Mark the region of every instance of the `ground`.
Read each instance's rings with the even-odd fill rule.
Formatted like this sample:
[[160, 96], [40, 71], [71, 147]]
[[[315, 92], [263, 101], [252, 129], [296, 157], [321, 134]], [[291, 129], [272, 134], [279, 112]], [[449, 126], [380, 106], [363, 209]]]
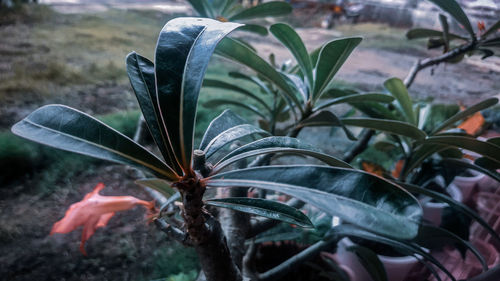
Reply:
[[[88, 13], [81, 7], [73, 8], [70, 14], [59, 14], [43, 7], [30, 8], [18, 14], [0, 18], [0, 136], [14, 142], [14, 146], [26, 146], [24, 142], [9, 135], [8, 128], [40, 105], [51, 103], [64, 103], [89, 113], [105, 116], [138, 108], [125, 73], [124, 56], [133, 49], [152, 59], [156, 37], [163, 24], [170, 18], [191, 10], [173, 9], [174, 13], [163, 10], [136, 10], [129, 6], [115, 7], [105, 6]], [[165, 241], [164, 236], [144, 220], [144, 210], [138, 208], [117, 215], [106, 228], [99, 230], [87, 243], [88, 257], [82, 256], [78, 250], [80, 235], [78, 231], [68, 235], [48, 235], [53, 223], [62, 217], [69, 206], [79, 200], [99, 182], [109, 185], [104, 194], [131, 195], [150, 200], [133, 182], [133, 178], [127, 168], [82, 161], [80, 165], [88, 165], [87, 169], [72, 169], [65, 165], [41, 167], [28, 162], [34, 168], [17, 179], [1, 182], [0, 201], [0, 280], [147, 280], [187, 271], [196, 266], [179, 267], [192, 259], [189, 252], [183, 251], [172, 254], [172, 242]], [[314, 49], [326, 41], [341, 36], [364, 35], [364, 41], [339, 72], [338, 83], [357, 87], [367, 91], [379, 90], [385, 79], [395, 76], [404, 78], [414, 62], [418, 59], [439, 53], [425, 51], [424, 42], [408, 42], [404, 37], [405, 30], [372, 24], [341, 26], [333, 31], [314, 28], [315, 22], [308, 19], [306, 27], [298, 29], [309, 49]], [[458, 64], [447, 64], [423, 71], [418, 77], [410, 92], [417, 99], [433, 98], [438, 102], [459, 102], [471, 104], [483, 98], [498, 95], [500, 88], [500, 59], [496, 57], [483, 61], [477, 56]], [[279, 62], [289, 58], [289, 54], [275, 41], [238, 33], [255, 46], [263, 56], [274, 52]], [[216, 59], [209, 70], [208, 75], [223, 77], [227, 69], [236, 67]], [[201, 129], [217, 113], [201, 107]], [[293, 16], [285, 19], [296, 24], [301, 22], [300, 13], [296, 12]], [[219, 93], [206, 90], [201, 96], [202, 102]], [[331, 135], [323, 133], [316, 141], [327, 142]], [[178, 5], [182, 1], [162, 1]], [[0, 148], [0, 158], [7, 153]], [[50, 169], [58, 169], [52, 173], [44, 173]], [[312, 131], [304, 130], [303, 135], [308, 135]], [[39, 158], [30, 155], [29, 161]], [[61, 164], [67, 158], [60, 157]], [[351, 144], [345, 140], [343, 145]]]

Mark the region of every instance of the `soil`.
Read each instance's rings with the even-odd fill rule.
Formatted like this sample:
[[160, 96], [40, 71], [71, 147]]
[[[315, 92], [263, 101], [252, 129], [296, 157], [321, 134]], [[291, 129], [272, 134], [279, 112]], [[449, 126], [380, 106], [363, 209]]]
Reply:
[[[143, 210], [139, 208], [116, 214], [107, 227], [98, 230], [86, 245], [88, 256], [84, 256], [79, 252], [80, 230], [69, 234], [49, 236], [52, 224], [63, 217], [65, 211], [71, 204], [80, 200], [100, 181], [108, 186], [102, 193], [108, 195], [132, 195], [142, 199], [151, 200], [133, 182], [134, 178], [126, 168], [119, 166], [100, 166], [92, 171], [81, 174], [72, 179], [71, 185], [44, 196], [25, 192], [33, 182], [18, 184], [0, 188], [0, 280], [144, 280], [163, 276], [154, 276], [155, 251], [171, 242], [165, 241], [164, 236], [151, 225], [146, 224]], [[500, 82], [500, 58], [494, 57], [482, 62], [477, 56], [455, 65], [447, 64], [423, 71], [417, 78], [410, 92], [417, 98], [433, 98], [439, 102], [461, 102], [466, 105], [491, 96], [499, 95]], [[88, 113], [103, 114], [137, 107], [129, 85], [106, 81], [98, 84], [67, 87], [64, 98], [52, 96], [47, 98], [20, 102], [1, 102], [0, 107], [0, 129], [6, 129], [40, 105], [51, 102], [63, 103], [83, 109]], [[353, 54], [339, 72], [338, 78], [353, 83], [364, 90], [378, 89], [387, 78], [394, 76], [404, 78], [414, 62], [423, 57], [409, 54], [402, 49], [398, 52], [360, 46]], [[338, 32], [309, 28], [304, 28], [297, 30], [311, 50], [327, 40], [343, 35]], [[263, 54], [274, 53], [279, 61], [284, 61], [290, 55], [277, 44], [257, 37], [247, 38]], [[11, 70], [14, 56], [0, 56], [0, 72]], [[314, 135], [318, 144], [330, 141], [331, 135], [304, 130], [303, 135]], [[0, 30], [13, 29], [12, 24], [0, 25]], [[19, 46], [33, 48], [43, 51], [43, 46]], [[2, 39], [0, 49], [8, 44]], [[179, 1], [161, 1], [173, 4]]]

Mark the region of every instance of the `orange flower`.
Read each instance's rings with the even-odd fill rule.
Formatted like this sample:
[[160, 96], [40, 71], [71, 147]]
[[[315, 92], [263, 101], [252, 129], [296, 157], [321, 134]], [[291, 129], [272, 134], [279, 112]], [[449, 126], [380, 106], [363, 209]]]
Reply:
[[396, 179], [398, 179], [400, 175], [404, 165], [405, 161], [402, 159], [401, 159], [396, 162], [393, 172], [392, 170], [392, 176]]
[[465, 120], [457, 127], [465, 131], [469, 134], [473, 136], [474, 136], [481, 132], [482, 129], [485, 123], [485, 119], [481, 113], [480, 112], [476, 112], [476, 113]]
[[92, 192], [86, 194], [82, 201], [72, 204], [66, 212], [64, 217], [53, 225], [52, 229], [50, 234], [59, 233], [68, 233], [74, 230], [80, 226], [83, 226], [82, 238], [81, 239], [80, 251], [86, 256], [86, 252], [84, 246], [86, 241], [94, 234], [97, 228], [104, 227], [117, 211], [122, 211], [130, 209], [137, 205], [141, 205], [146, 207], [150, 214], [154, 212], [155, 208], [153, 200], [149, 202], [130, 196], [102, 196], [98, 193], [105, 187], [103, 183], [98, 183]]
[[483, 21], [478, 21], [477, 24], [479, 32], [479, 34], [483, 34], [483, 33], [486, 29], [485, 22]]
[[371, 162], [363, 161], [361, 162], [362, 168], [363, 170], [371, 174], [381, 177], [383, 177], [385, 171], [383, 167], [377, 164]]

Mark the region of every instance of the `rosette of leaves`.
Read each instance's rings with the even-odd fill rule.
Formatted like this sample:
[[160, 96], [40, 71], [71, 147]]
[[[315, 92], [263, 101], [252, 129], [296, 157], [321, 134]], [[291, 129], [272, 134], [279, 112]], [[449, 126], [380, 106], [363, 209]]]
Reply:
[[[252, 100], [253, 104], [243, 103], [236, 99], [215, 99], [208, 102], [204, 106], [212, 107], [227, 104], [238, 106], [251, 111], [257, 115], [262, 128], [270, 130], [273, 134], [282, 135], [297, 136], [301, 129], [305, 127], [316, 126], [342, 127], [348, 138], [355, 139], [352, 133], [346, 129], [339, 117], [327, 109], [331, 106], [356, 101], [368, 101], [388, 103], [394, 100], [392, 96], [380, 93], [358, 93], [348, 96], [339, 97], [331, 95], [331, 86], [336, 74], [352, 52], [361, 41], [360, 37], [343, 38], [330, 41], [309, 54], [303, 41], [294, 29], [287, 24], [279, 23], [271, 26], [270, 31], [291, 53], [297, 64], [292, 66], [277, 66], [272, 55], [269, 63], [248, 46], [230, 38], [225, 38], [216, 50], [217, 54], [246, 66], [255, 72], [254, 76], [236, 72], [230, 73], [231, 78], [249, 81], [254, 84], [260, 89], [260, 93], [254, 93], [242, 87], [228, 83], [222, 80], [208, 79], [204, 82], [204, 87], [214, 87], [232, 92]], [[286, 122], [291, 125], [280, 131], [276, 131], [277, 124]]]
[[238, 0], [187, 0], [199, 16], [215, 19], [225, 22], [227, 21], [245, 23], [245, 26], [241, 27], [240, 30], [251, 32], [261, 35], [267, 35], [268, 33], [267, 28], [259, 24], [251, 23], [252, 21], [261, 20], [266, 17], [273, 17], [286, 15], [292, 12], [292, 6], [286, 2], [280, 1], [271, 1], [257, 4], [257, 5], [247, 8], [243, 7]]
[[464, 29], [464, 34], [457, 34], [450, 31], [450, 27], [447, 16], [443, 14], [439, 14], [439, 20], [441, 24], [441, 30], [422, 28], [417, 28], [409, 30], [406, 35], [408, 39], [428, 38], [427, 44], [428, 48], [443, 48], [443, 53], [448, 53], [449, 57], [446, 58], [446, 62], [456, 63], [463, 59], [465, 54], [473, 55], [474, 54], [481, 54], [483, 59], [495, 55], [495, 53], [500, 46], [500, 36], [497, 34], [500, 27], [500, 20], [498, 20], [487, 28], [484, 26], [484, 22], [478, 22], [477, 26], [477, 30], [475, 30], [468, 16], [455, 0], [429, 0], [450, 16]]
[[[227, 208], [280, 220], [302, 226], [311, 226], [309, 219], [299, 210], [272, 200], [248, 198], [204, 198], [206, 190], [216, 188], [252, 187], [274, 191], [296, 197], [328, 214], [336, 216], [371, 233], [404, 240], [414, 238], [418, 232], [422, 211], [416, 199], [409, 193], [397, 185], [383, 179], [349, 167], [346, 163], [327, 155], [293, 138], [269, 136], [268, 132], [246, 123], [228, 110], [213, 120], [203, 136], [199, 149], [195, 150], [193, 146], [197, 101], [207, 65], [216, 47], [227, 34], [241, 25], [200, 18], [178, 18], [168, 22], [159, 35], [155, 56], [155, 63], [134, 52], [127, 56], [127, 72], [150, 132], [161, 153], [159, 157], [107, 125], [84, 113], [63, 105], [49, 105], [38, 109], [13, 126], [12, 130], [15, 134], [34, 141], [61, 149], [135, 167], [142, 170], [151, 177], [139, 182], [169, 196], [173, 193], [171, 188], [178, 192], [170, 201], [179, 197], [182, 203], [183, 235], [185, 244], [195, 247], [207, 280], [239, 280], [241, 276], [230, 255], [218, 221], [204, 209], [204, 205]], [[287, 165], [230, 169], [235, 162], [261, 154], [282, 152], [315, 157], [328, 165]], [[228, 153], [221, 153], [222, 148], [233, 142], [251, 136], [258, 138]]]

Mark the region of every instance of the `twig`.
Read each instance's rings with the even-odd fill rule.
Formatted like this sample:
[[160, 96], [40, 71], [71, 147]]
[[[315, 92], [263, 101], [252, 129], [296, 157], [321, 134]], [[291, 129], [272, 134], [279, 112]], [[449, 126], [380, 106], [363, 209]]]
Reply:
[[162, 231], [167, 234], [168, 237], [173, 239], [186, 246], [193, 246], [192, 242], [190, 240], [188, 235], [181, 230], [168, 223], [164, 220], [164, 219], [161, 218], [154, 220], [156, 226]]
[[349, 151], [346, 152], [343, 157], [343, 161], [347, 162], [348, 163], [352, 161], [355, 157], [361, 153], [367, 148], [368, 144], [375, 133], [375, 131], [370, 129], [363, 131], [357, 143], [352, 146]]

